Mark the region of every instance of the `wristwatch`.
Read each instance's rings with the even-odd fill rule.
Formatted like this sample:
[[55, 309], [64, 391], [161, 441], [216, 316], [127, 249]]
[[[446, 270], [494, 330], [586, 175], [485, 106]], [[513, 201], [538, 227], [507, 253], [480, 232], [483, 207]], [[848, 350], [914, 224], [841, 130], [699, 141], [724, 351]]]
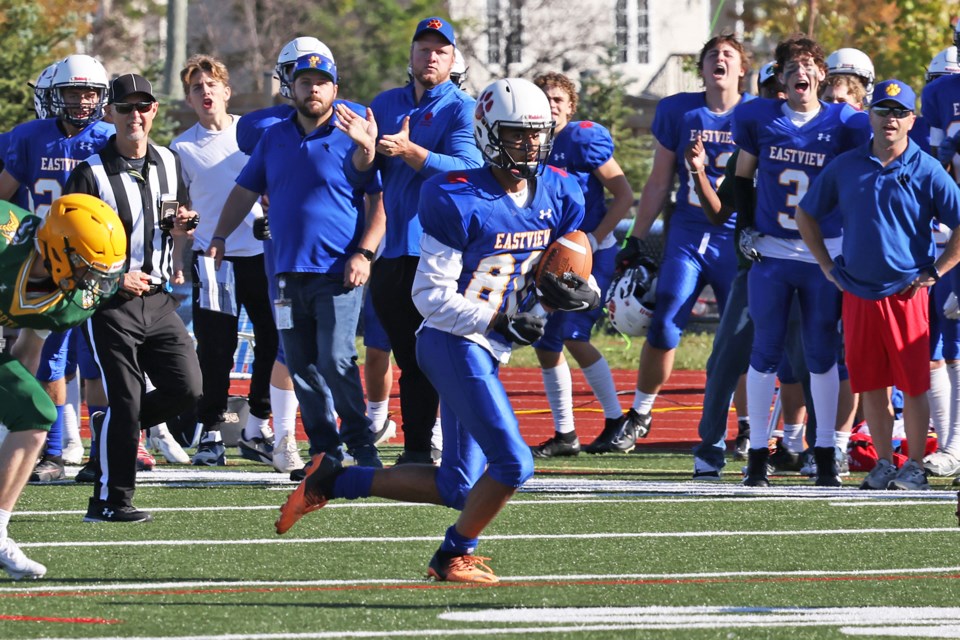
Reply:
[[934, 281], [935, 282], [939, 282], [941, 278], [941, 274], [935, 265], [932, 265], [927, 268], [927, 271]]
[[372, 263], [375, 259], [375, 253], [367, 249], [361, 248], [357, 248], [355, 252], [365, 258]]

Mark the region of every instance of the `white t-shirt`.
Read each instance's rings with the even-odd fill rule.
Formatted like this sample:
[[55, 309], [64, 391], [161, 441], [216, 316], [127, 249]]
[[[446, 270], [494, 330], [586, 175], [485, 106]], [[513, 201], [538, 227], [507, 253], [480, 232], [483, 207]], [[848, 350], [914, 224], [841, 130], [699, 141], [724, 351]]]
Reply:
[[[231, 125], [221, 131], [209, 130], [198, 123], [173, 140], [170, 146], [180, 155], [184, 181], [189, 190], [194, 210], [200, 214], [200, 222], [194, 233], [194, 249], [206, 252], [212, 238], [225, 202], [236, 183], [236, 178], [247, 162], [248, 157], [239, 150], [236, 138], [236, 127], [239, 117], [231, 115]], [[258, 202], [236, 230], [227, 237], [225, 244], [226, 255], [230, 257], [250, 257], [263, 253], [262, 242], [254, 238], [252, 231], [253, 219], [263, 215], [261, 207]]]

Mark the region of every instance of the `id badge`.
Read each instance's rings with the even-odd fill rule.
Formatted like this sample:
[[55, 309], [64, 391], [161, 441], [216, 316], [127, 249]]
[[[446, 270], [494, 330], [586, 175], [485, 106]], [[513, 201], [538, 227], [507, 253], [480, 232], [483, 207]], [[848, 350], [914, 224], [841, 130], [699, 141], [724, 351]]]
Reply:
[[277, 330], [285, 330], [293, 328], [292, 311], [291, 301], [288, 299], [274, 299], [274, 305], [276, 321]]

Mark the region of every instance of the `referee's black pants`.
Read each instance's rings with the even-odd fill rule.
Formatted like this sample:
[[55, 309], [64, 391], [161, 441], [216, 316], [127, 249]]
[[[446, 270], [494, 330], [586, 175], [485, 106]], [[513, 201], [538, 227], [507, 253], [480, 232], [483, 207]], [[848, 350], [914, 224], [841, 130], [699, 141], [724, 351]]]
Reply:
[[[253, 326], [254, 339], [253, 350], [254, 358], [248, 398], [251, 415], [265, 419], [271, 417], [270, 390], [270, 378], [278, 350], [279, 336], [275, 322], [264, 265], [264, 255], [246, 257], [225, 257], [234, 265], [236, 305], [244, 307]], [[203, 394], [198, 404], [197, 419], [207, 428], [220, 423], [227, 408], [230, 383], [230, 373], [234, 366], [234, 356], [238, 342], [238, 317], [201, 308], [199, 302], [200, 290], [194, 285], [192, 302], [193, 328], [197, 343], [197, 353], [203, 376]], [[203, 252], [195, 252], [193, 260], [193, 283], [199, 283], [198, 261]]]
[[[160, 290], [154, 294], [130, 299], [120, 292], [96, 312], [85, 326], [94, 356], [102, 372], [102, 378], [108, 401], [108, 409], [98, 439], [99, 470], [94, 489], [94, 498], [118, 506], [130, 506], [135, 488], [137, 451], [140, 431], [177, 416], [197, 402], [202, 391], [201, 372], [192, 340], [176, 311], [178, 303], [170, 293]], [[157, 389], [145, 393], [145, 373]]]
[[419, 367], [416, 357], [416, 331], [424, 320], [412, 301], [412, 287], [419, 260], [419, 256], [404, 256], [396, 258], [380, 258], [374, 264], [370, 282], [370, 295], [377, 315], [390, 341], [395, 360], [401, 371], [399, 379], [402, 425], [405, 451], [429, 453], [432, 430], [436, 420], [439, 403], [438, 393]]

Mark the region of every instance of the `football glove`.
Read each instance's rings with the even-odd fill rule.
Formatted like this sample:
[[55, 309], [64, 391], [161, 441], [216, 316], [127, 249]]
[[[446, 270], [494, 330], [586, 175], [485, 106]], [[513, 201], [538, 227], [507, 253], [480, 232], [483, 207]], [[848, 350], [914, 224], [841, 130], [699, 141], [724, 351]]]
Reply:
[[955, 154], [960, 153], [960, 132], [958, 134], [952, 137], [946, 137], [941, 143], [938, 148], [937, 153], [938, 160], [944, 165], [948, 165], [952, 163]]
[[253, 227], [253, 234], [256, 239], [261, 241], [268, 240], [272, 238], [270, 231], [268, 217], [266, 216], [263, 216], [254, 218]]
[[519, 313], [511, 318], [504, 314], [497, 313], [492, 324], [492, 329], [513, 343], [524, 346], [532, 344], [542, 337], [545, 329], [546, 319], [530, 313]]
[[615, 271], [618, 275], [636, 264], [642, 254], [642, 249], [640, 239], [632, 235], [627, 238], [623, 248], [619, 250], [615, 257]]
[[944, 318], [952, 320], [960, 320], [960, 301], [954, 292], [950, 292], [943, 306]]
[[753, 228], [748, 227], [741, 230], [738, 236], [738, 247], [741, 254], [748, 260], [759, 263], [762, 259], [762, 255], [755, 247], [756, 240], [761, 234]]
[[572, 272], [568, 272], [559, 277], [552, 273], [546, 272], [541, 275], [537, 291], [538, 298], [543, 305], [552, 309], [564, 311], [586, 311], [596, 308], [600, 303], [600, 297], [599, 292], [591, 287], [587, 280]]

